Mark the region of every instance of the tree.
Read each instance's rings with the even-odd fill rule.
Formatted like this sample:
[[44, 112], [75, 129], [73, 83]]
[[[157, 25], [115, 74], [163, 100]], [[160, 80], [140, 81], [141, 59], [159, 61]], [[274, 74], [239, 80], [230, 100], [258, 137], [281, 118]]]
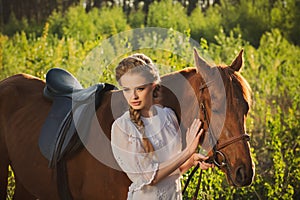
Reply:
[[8, 23], [11, 16], [13, 15], [17, 18], [15, 19], [21, 20], [24, 18], [28, 20], [29, 21], [34, 21], [39, 24], [45, 22], [48, 17], [52, 12], [54, 10], [62, 11], [62, 12], [66, 11], [69, 6], [78, 4], [81, 0], [38, 0], [40, 1], [32, 0], [0, 0], [1, 1], [0, 6], [1, 4], [1, 17], [3, 24], [7, 24]]

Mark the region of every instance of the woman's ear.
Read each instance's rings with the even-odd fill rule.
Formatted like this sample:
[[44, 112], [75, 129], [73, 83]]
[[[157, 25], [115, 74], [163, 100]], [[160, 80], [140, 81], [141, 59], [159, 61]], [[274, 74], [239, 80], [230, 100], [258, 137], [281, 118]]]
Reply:
[[157, 98], [159, 95], [160, 85], [158, 84], [153, 83], [155, 84], [152, 85], [154, 89], [153, 92], [153, 98]]
[[152, 85], [152, 89], [155, 89], [156, 85], [155, 83], [152, 83], [151, 87]]

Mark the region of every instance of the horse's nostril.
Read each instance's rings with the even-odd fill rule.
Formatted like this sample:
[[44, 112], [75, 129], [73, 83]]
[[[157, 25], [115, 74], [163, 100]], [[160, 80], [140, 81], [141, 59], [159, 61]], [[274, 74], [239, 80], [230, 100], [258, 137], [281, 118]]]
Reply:
[[244, 185], [245, 184], [246, 176], [245, 168], [242, 166], [241, 166], [237, 168], [236, 173], [236, 182], [240, 184], [240, 185]]
[[235, 172], [235, 181], [238, 186], [247, 186], [251, 184], [253, 180], [253, 177], [254, 173], [252, 167], [251, 169], [250, 167], [248, 171], [247, 168], [243, 165], [242, 165], [238, 167]]

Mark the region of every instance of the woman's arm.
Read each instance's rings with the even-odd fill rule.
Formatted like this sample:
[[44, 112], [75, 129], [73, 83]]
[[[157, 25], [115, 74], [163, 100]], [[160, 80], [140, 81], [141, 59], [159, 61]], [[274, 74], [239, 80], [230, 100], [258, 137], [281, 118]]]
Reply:
[[182, 151], [175, 159], [169, 160], [160, 164], [155, 177], [154, 178], [151, 183], [151, 185], [154, 185], [164, 178], [166, 177], [179, 168], [190, 159], [195, 152], [198, 146], [200, 137], [203, 133], [203, 129], [200, 129], [201, 125], [201, 121], [199, 119], [195, 119], [190, 127], [187, 131], [187, 148]]

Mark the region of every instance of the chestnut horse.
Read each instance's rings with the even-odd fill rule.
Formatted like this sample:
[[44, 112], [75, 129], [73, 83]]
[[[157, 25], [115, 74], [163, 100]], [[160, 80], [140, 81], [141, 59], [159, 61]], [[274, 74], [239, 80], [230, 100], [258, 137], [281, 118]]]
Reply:
[[[195, 117], [199, 117], [203, 121], [206, 132], [200, 142], [217, 166], [225, 173], [229, 184], [235, 186], [246, 186], [251, 184], [254, 176], [254, 167], [249, 148], [245, 125], [246, 116], [249, 110], [250, 100], [250, 88], [247, 82], [239, 73], [243, 62], [242, 50], [229, 66], [220, 66], [212, 67], [198, 55], [195, 49], [194, 54], [196, 68], [188, 68], [162, 76], [161, 98], [158, 103], [171, 108], [175, 111], [180, 122], [183, 133]], [[59, 199], [55, 169], [48, 168], [48, 161], [41, 153], [38, 145], [39, 135], [44, 122], [51, 107], [52, 102], [43, 97], [44, 81], [32, 76], [24, 74], [18, 74], [3, 80], [0, 83], [0, 199], [6, 199], [8, 168], [9, 164], [14, 171], [16, 183], [14, 199], [33, 199], [48, 200]], [[126, 199], [128, 187], [130, 182], [125, 173], [121, 172], [117, 167], [111, 167], [115, 162], [112, 155], [109, 141], [110, 137], [110, 131], [113, 121], [127, 109], [127, 104], [121, 90], [113, 90], [105, 93], [96, 114], [97, 118], [93, 122], [88, 136], [89, 140], [86, 145], [73, 155], [67, 158], [67, 173], [70, 193], [74, 199], [119, 199]], [[89, 150], [91, 146], [100, 149], [93, 152]], [[93, 124], [97, 124], [102, 128], [94, 128]], [[101, 161], [107, 157], [107, 163]], [[102, 132], [105, 137], [99, 137]]]

